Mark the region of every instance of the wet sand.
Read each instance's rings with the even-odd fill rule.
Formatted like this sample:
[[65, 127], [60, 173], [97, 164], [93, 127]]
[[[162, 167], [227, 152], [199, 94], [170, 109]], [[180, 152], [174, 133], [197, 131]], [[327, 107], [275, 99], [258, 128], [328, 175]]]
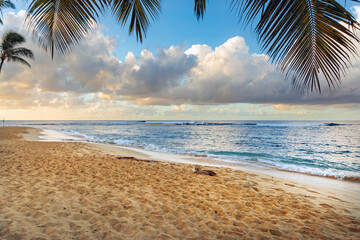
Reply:
[[0, 128], [0, 239], [360, 239], [360, 220], [355, 201], [311, 186], [292, 182], [285, 179], [227, 168], [202, 167], [216, 172], [217, 176], [198, 175], [193, 173], [193, 166], [179, 163], [156, 161], [138, 153], [112, 148], [105, 146], [100, 148], [92, 144], [73, 142], [44, 142], [23, 140], [23, 135], [28, 140], [36, 140], [39, 133], [37, 129], [14, 127]]

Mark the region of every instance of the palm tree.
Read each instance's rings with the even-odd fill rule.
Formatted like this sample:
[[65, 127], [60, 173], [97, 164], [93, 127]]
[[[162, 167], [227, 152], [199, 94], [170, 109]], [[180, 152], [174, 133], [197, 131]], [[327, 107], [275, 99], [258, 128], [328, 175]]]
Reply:
[[[301, 90], [321, 91], [320, 78], [324, 77], [330, 89], [334, 88], [341, 82], [341, 78], [346, 72], [351, 62], [351, 57], [357, 55], [357, 49], [355, 44], [359, 39], [354, 32], [359, 29], [359, 24], [352, 15], [336, 0], [228, 0], [231, 11], [236, 12], [245, 25], [255, 22], [255, 32], [263, 49], [280, 68], [287, 78], [292, 80], [295, 86]], [[129, 33], [136, 32], [137, 39], [141, 42], [146, 34], [151, 19], [155, 19], [161, 11], [161, 0], [83, 0], [79, 1], [71, 0], [28, 0], [29, 6], [27, 21], [30, 26], [38, 36], [39, 44], [51, 52], [53, 58], [55, 49], [59, 54], [64, 54], [85, 37], [99, 17], [106, 9], [110, 9], [112, 13], [122, 26], [129, 22]], [[197, 18], [202, 18], [206, 10], [207, 0], [194, 0], [194, 11]], [[355, 2], [360, 2], [359, 0], [351, 0]]]
[[7, 58], [8, 63], [9, 61], [18, 62], [24, 64], [30, 67], [31, 67], [29, 63], [21, 57], [24, 57], [32, 59], [34, 58], [34, 56], [31, 50], [22, 47], [16, 48], [14, 47], [20, 44], [25, 42], [25, 38], [21, 35], [15, 32], [9, 32], [4, 35], [4, 36], [0, 46], [1, 51], [0, 54], [0, 74], [4, 62]]
[[[10, 8], [15, 9], [15, 6], [11, 1], [7, 0], [0, 0], [0, 15], [2, 15], [2, 10], [6, 8]], [[3, 24], [2, 19], [0, 19], [0, 24]]]

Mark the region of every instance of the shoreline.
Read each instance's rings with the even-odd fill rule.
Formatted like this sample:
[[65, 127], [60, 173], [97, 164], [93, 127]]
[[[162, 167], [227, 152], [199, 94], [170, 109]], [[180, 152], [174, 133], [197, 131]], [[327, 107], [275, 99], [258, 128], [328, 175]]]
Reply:
[[[201, 239], [267, 239], [310, 239], [355, 239], [360, 238], [360, 217], [359, 200], [354, 196], [347, 196], [325, 188], [254, 172], [221, 167], [203, 167], [217, 173], [214, 177], [194, 174], [192, 165], [171, 162], [157, 161], [145, 154], [114, 146], [88, 143], [36, 141], [40, 133], [39, 129], [15, 127], [0, 128], [0, 238], [36, 239], [142, 239], [146, 238], [159, 239], [188, 238]], [[26, 142], [16, 135], [25, 135]], [[125, 158], [133, 154], [138, 154], [133, 158]]]
[[[166, 162], [180, 164], [186, 164], [191, 166], [198, 165], [208, 167], [222, 168], [243, 171], [253, 174], [258, 174], [280, 179], [290, 183], [284, 187], [291, 192], [297, 192], [305, 194], [309, 194], [308, 188], [310, 192], [314, 193], [324, 201], [334, 204], [337, 204], [327, 199], [332, 195], [332, 199], [336, 199], [336, 196], [341, 196], [343, 201], [351, 204], [342, 205], [339, 207], [345, 207], [352, 209], [356, 216], [360, 217], [360, 209], [357, 205], [360, 201], [360, 183], [356, 181], [341, 180], [334, 178], [315, 175], [279, 169], [253, 166], [221, 161], [208, 157], [197, 157], [193, 155], [157, 152], [138, 147], [131, 147], [112, 144], [85, 142], [87, 144], [92, 145], [95, 149], [107, 154], [118, 156], [118, 155], [140, 159], [149, 159], [161, 162]], [[74, 135], [68, 135], [59, 131], [34, 128], [36, 130], [26, 139], [34, 141], [54, 141], [67, 142], [66, 139], [71, 142], [81, 141], [85, 137]], [[294, 188], [295, 184], [299, 187]]]
[[284, 177], [288, 179], [294, 179], [298, 181], [304, 181], [310, 183], [315, 183], [319, 185], [326, 185], [326, 180], [320, 180], [323, 179], [331, 179], [336, 181], [329, 181], [333, 185], [337, 181], [342, 181], [360, 183], [360, 176], [346, 176], [341, 178], [331, 175], [319, 175], [314, 173], [290, 170], [268, 165], [256, 164], [248, 164], [240, 162], [236, 162], [226, 159], [190, 153], [179, 153], [165, 152], [146, 149], [140, 146], [138, 147], [102, 142], [91, 142], [85, 136], [65, 133], [61, 131], [36, 128], [41, 130], [42, 137], [37, 140], [44, 141], [54, 141], [69, 142], [67, 141], [83, 142], [95, 144], [100, 144], [120, 147], [121, 148], [126, 149], [143, 154], [155, 159], [159, 158], [159, 160], [166, 161], [173, 158], [177, 159], [177, 162], [189, 164], [195, 164], [208, 166], [225, 167], [229, 167], [235, 169], [257, 172], [263, 174], [280, 177]]
[[139, 148], [118, 146], [98, 143], [88, 143], [96, 148], [95, 149], [110, 155], [132, 157], [142, 159], [148, 159], [168, 163], [184, 164], [192, 166], [197, 165], [208, 167], [228, 169], [245, 172], [252, 174], [262, 175], [276, 179], [280, 179], [284, 182], [287, 182], [284, 187], [290, 192], [307, 194], [312, 193], [326, 201], [332, 203], [327, 198], [332, 195], [333, 200], [339, 195], [345, 201], [349, 203], [346, 207], [352, 209], [356, 216], [360, 217], [360, 207], [357, 205], [360, 204], [360, 183], [306, 174], [273, 169], [268, 169], [255, 167], [244, 165], [226, 163], [207, 158], [165, 153], [156, 152]]
[[[293, 192], [300, 192], [305, 194], [310, 192], [301, 189], [313, 189], [309, 191], [316, 192], [318, 196], [322, 197], [323, 201], [330, 202], [327, 198], [332, 195], [334, 200], [338, 196], [342, 196], [343, 200], [350, 203], [346, 207], [352, 209], [356, 216], [360, 217], [360, 209], [357, 205], [360, 201], [360, 183], [357, 181], [342, 180], [335, 178], [315, 175], [279, 169], [253, 166], [221, 161], [208, 157], [197, 157], [193, 155], [157, 152], [138, 147], [131, 147], [112, 144], [85, 142], [87, 144], [93, 145], [95, 149], [101, 151], [105, 154], [126, 156], [141, 159], [150, 159], [156, 161], [192, 165], [191, 166], [197, 165], [209, 167], [226, 168], [248, 172], [254, 174], [259, 174], [282, 179], [284, 181], [288, 181], [290, 185], [285, 185], [288, 191]], [[54, 130], [45, 130], [36, 128], [35, 135], [27, 140], [44, 141], [54, 141], [67, 142], [66, 139], [75, 142], [85, 138], [74, 135], [70, 135]], [[302, 187], [295, 188], [291, 186], [294, 184]]]
[[[162, 161], [188, 164], [209, 166], [231, 168], [237, 170], [250, 171], [256, 173], [264, 174], [275, 177], [281, 177], [289, 180], [293, 180], [301, 182], [310, 183], [322, 186], [336, 186], [337, 189], [342, 189], [344, 186], [340, 183], [347, 182], [353, 182], [357, 184], [350, 184], [346, 188], [350, 191], [358, 184], [360, 184], [360, 179], [353, 180], [351, 176], [342, 180], [332, 176], [324, 176], [308, 173], [299, 172], [272, 167], [248, 165], [240, 163], [236, 163], [223, 159], [219, 160], [216, 158], [209, 157], [205, 155], [203, 156], [195, 154], [186, 154], [162, 152], [144, 149], [143, 147], [135, 147], [116, 144], [98, 143], [83, 141], [87, 139], [85, 137], [76, 135], [69, 135], [60, 131], [52, 130], [45, 130], [40, 128], [36, 128], [42, 136], [33, 140], [48, 141], [61, 141], [59, 142], [76, 141], [83, 142], [100, 146], [100, 149], [111, 152], [116, 152], [117, 148], [129, 150], [133, 155], [140, 156], [145, 156], [157, 160]], [[169, 160], [174, 159], [176, 160]]]

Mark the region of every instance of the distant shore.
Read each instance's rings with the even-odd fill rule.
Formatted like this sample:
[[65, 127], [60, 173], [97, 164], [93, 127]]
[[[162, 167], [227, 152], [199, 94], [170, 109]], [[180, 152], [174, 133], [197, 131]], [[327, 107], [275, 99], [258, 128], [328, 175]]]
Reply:
[[176, 239], [264, 239], [268, 238], [283, 239], [335, 239], [360, 239], [360, 213], [358, 196], [343, 195], [336, 191], [303, 183], [252, 172], [216, 167], [202, 167], [216, 172], [217, 176], [198, 175], [193, 172], [193, 165], [162, 161], [158, 161], [145, 153], [108, 145], [71, 142], [51, 142], [29, 141], [39, 139], [40, 130], [31, 128], [15, 127], [0, 127], [0, 238], [5, 239]]

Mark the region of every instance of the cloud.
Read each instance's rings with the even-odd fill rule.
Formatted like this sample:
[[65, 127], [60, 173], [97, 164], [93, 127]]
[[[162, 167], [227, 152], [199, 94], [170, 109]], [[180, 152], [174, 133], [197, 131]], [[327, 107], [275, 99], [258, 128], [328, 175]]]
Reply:
[[[145, 78], [135, 81], [131, 81], [133, 89], [137, 89], [136, 94], [124, 84], [115, 93], [116, 96], [121, 95], [124, 99], [142, 104], [170, 105], [173, 104], [206, 104], [204, 105], [235, 103], [240, 102], [255, 101], [254, 91], [259, 92], [259, 98], [264, 97], [263, 89], [268, 92], [267, 97], [290, 89], [285, 83], [286, 89], [283, 88], [284, 83], [280, 81], [281, 76], [268, 61], [265, 55], [260, 55], [256, 54], [250, 55], [244, 39], [240, 37], [235, 37], [213, 50], [208, 45], [195, 45], [185, 51], [179, 48], [172, 47], [166, 52], [177, 52], [169, 56], [176, 56], [180, 61], [165, 59], [171, 63], [171, 71], [174, 71], [174, 66], [184, 66], [176, 71], [178, 78], [167, 79], [168, 71], [156, 71], [150, 69], [159, 69], [159, 64], [152, 64], [152, 68], [148, 68], [148, 60], [137, 59], [143, 63], [135, 70], [136, 71], [126, 75], [128, 79], [132, 79], [140, 72], [145, 72], [154, 74], [146, 74], [152, 78], [156, 77], [157, 81], [162, 83], [161, 87], [157, 85], [156, 89], [149, 88], [143, 81], [149, 81]], [[155, 62], [162, 62], [163, 54], [158, 54]], [[248, 94], [250, 88], [253, 94]], [[268, 79], [272, 75], [274, 80]], [[139, 92], [146, 95], [137, 94]]]
[[[95, 28], [90, 37], [84, 43], [79, 46], [74, 48], [74, 51], [65, 58], [56, 58], [52, 61], [51, 57], [31, 41], [31, 37], [28, 32], [24, 27], [25, 11], [19, 11], [19, 13], [6, 13], [3, 18], [4, 24], [0, 29], [1, 36], [10, 30], [14, 30], [26, 37], [27, 41], [23, 46], [33, 50], [35, 57], [35, 61], [29, 60], [31, 65], [31, 69], [26, 66], [5, 61], [0, 78], [0, 107], [9, 106], [3, 102], [8, 99], [17, 99], [17, 101], [12, 101], [10, 105], [15, 108], [25, 108], [34, 106], [34, 101], [43, 106], [47, 105], [53, 106], [55, 102], [60, 103], [62, 102], [63, 106], [77, 104], [83, 101], [78, 97], [82, 94], [101, 92], [105, 89], [105, 81], [112, 78], [117, 74], [118, 68], [119, 60], [111, 54], [116, 45], [115, 39], [110, 37], [105, 37], [102, 33], [100, 28]], [[74, 100], [77, 97], [78, 101], [69, 100], [70, 94]]]
[[[136, 105], [154, 105], [173, 106], [167, 114], [182, 113], [191, 113], [196, 114], [196, 108], [189, 108], [190, 105], [223, 105], [239, 103], [264, 104], [275, 104], [275, 109], [288, 111], [299, 109], [309, 105], [323, 106], [338, 105], [342, 107], [360, 105], [360, 61], [355, 61], [347, 76], [337, 90], [327, 92], [323, 84], [324, 91], [320, 96], [317, 92], [301, 95], [293, 88], [290, 82], [284, 80], [280, 72], [269, 61], [267, 56], [263, 54], [250, 54], [244, 38], [237, 36], [230, 39], [223, 44], [213, 49], [207, 45], [194, 45], [187, 48], [183, 46], [172, 46], [168, 48], [159, 48], [155, 54], [144, 49], [138, 57], [130, 52], [122, 62], [112, 54], [117, 47], [115, 38], [103, 34], [101, 27], [95, 27], [89, 37], [64, 58], [55, 58], [53, 62], [49, 55], [32, 42], [23, 23], [27, 12], [21, 11], [17, 13], [8, 13], [3, 16], [4, 25], [0, 27], [1, 34], [11, 28], [26, 36], [29, 41], [26, 46], [35, 52], [35, 60], [31, 61], [32, 69], [16, 64], [6, 62], [0, 77], [0, 108], [23, 108], [48, 107], [64, 108], [79, 107], [86, 108], [89, 113], [102, 111], [107, 106], [117, 106], [119, 102], [130, 102]], [[209, 113], [224, 114], [231, 110], [223, 107], [205, 110]], [[140, 109], [132, 108], [133, 115]], [[256, 113], [260, 115], [266, 114], [260, 110]], [[150, 112], [154, 113], [153, 108]]]
[[[195, 56], [197, 61], [197, 65], [183, 71], [184, 81], [174, 84], [163, 85], [160, 92], [147, 87], [143, 82], [144, 78], [140, 81], [132, 81], [132, 88], [142, 93], [146, 92], [145, 96], [140, 94], [135, 94], [126, 87], [121, 86], [114, 93], [115, 96], [123, 96], [120, 98], [140, 104], [147, 105], [152, 104], [159, 105], [184, 104], [205, 105], [243, 103], [266, 104], [317, 105], [351, 104], [360, 102], [360, 85], [358, 82], [360, 75], [359, 61], [354, 63], [354, 67], [350, 69], [348, 76], [340, 87], [334, 91], [329, 91], [323, 86], [324, 91], [321, 95], [317, 93], [312, 93], [301, 95], [295, 90], [290, 82], [285, 81], [275, 66], [269, 63], [267, 56], [260, 54], [249, 54], [247, 45], [242, 37], [235, 37], [230, 39], [222, 45], [213, 50], [208, 45], [194, 45], [184, 52], [189, 56]], [[150, 72], [145, 62], [144, 65], [139, 65], [136, 71], [142, 71]], [[157, 72], [155, 76], [158, 80], [165, 78], [161, 72]], [[127, 75], [128, 78], [134, 79], [131, 75]]]

